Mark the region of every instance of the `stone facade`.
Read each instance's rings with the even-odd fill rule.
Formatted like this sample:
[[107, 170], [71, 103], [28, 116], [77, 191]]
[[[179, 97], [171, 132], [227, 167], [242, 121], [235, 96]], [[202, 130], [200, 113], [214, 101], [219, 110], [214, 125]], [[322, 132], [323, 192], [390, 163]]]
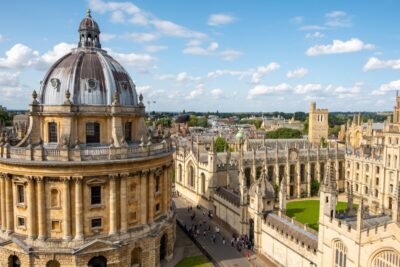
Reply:
[[[75, 62], [63, 61], [68, 55], [56, 63], [49, 72], [51, 77], [45, 79], [40, 97], [34, 92], [29, 111], [29, 127], [25, 136], [16, 146], [11, 146], [7, 136], [1, 135], [0, 143], [0, 266], [89, 266], [93, 267], [118, 266], [159, 266], [162, 260], [168, 260], [172, 257], [175, 238], [175, 220], [171, 202], [172, 146], [168, 133], [149, 133], [144, 121], [145, 113], [142, 96], [126, 104], [120, 101], [117, 78], [129, 77], [122, 67], [115, 69], [114, 77], [103, 77], [108, 82], [103, 95], [109, 95], [108, 90], [113, 91], [112, 105], [99, 103], [103, 98], [95, 94], [96, 88], [103, 81], [93, 79], [93, 95], [89, 103], [84, 103], [87, 92], [75, 92], [75, 97], [71, 97], [69, 89], [65, 87], [65, 95], [61, 99], [57, 91], [48, 92], [50, 86], [65, 86], [61, 83], [77, 77], [62, 77], [57, 76], [61, 64], [66, 69], [84, 68]], [[89, 12], [80, 28], [81, 38], [88, 37], [88, 43], [81, 39], [79, 48], [72, 52], [85, 57], [92, 53], [105, 53], [100, 47], [99, 39], [92, 43], [89, 34], [100, 33]], [[132, 96], [137, 96], [133, 86], [125, 84], [123, 89]], [[44, 100], [53, 101], [51, 105], [42, 104]], [[45, 85], [58, 77], [57, 83]], [[82, 28], [92, 24], [91, 29]], [[110, 60], [114, 67], [118, 64]], [[117, 84], [109, 84], [113, 79]], [[87, 90], [82, 87], [74, 90]]]
[[315, 101], [310, 104], [309, 120], [308, 139], [310, 143], [316, 144], [320, 144], [322, 139], [323, 140], [327, 141], [328, 137], [329, 126], [328, 121], [328, 109], [317, 109]]

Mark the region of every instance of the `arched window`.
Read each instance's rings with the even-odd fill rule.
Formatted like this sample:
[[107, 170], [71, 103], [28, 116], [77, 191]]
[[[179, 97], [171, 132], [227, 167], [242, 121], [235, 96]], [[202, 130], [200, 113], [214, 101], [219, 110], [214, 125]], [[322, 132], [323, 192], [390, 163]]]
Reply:
[[204, 173], [201, 173], [201, 193], [204, 194], [205, 194], [205, 186], [206, 180], [205, 182], [205, 177]]
[[334, 267], [346, 267], [347, 265], [347, 248], [343, 243], [342, 241], [336, 241], [334, 244]]
[[54, 260], [51, 260], [46, 263], [46, 267], [60, 267], [60, 263], [58, 261]]
[[182, 182], [182, 166], [180, 163], [178, 166], [178, 176], [179, 182]]
[[88, 267], [107, 267], [107, 259], [105, 257], [101, 256], [96, 256], [98, 257], [93, 257], [88, 263]]
[[398, 252], [391, 250], [387, 250], [380, 252], [373, 258], [370, 266], [373, 267], [396, 267], [400, 266], [400, 255]]
[[21, 263], [19, 259], [16, 255], [11, 255], [10, 257], [9, 255], [8, 262], [8, 267], [21, 267]]
[[155, 193], [158, 193], [160, 190], [160, 176], [156, 175], [155, 178], [155, 182], [154, 187]]
[[194, 170], [193, 166], [190, 166], [189, 169], [189, 178], [188, 176], [189, 180], [188, 178], [189, 181], [188, 182], [189, 186], [194, 187]]
[[159, 250], [160, 254], [159, 253], [160, 257], [160, 261], [162, 261], [167, 255], [167, 243], [168, 245], [167, 238], [167, 234], [164, 234], [160, 240], [160, 252]]
[[55, 122], [49, 122], [48, 125], [48, 142], [51, 143], [56, 143], [58, 142], [57, 129], [57, 123]]
[[126, 122], [125, 125], [125, 141], [128, 142], [132, 140], [132, 122]]
[[50, 202], [51, 208], [56, 208], [60, 207], [60, 195], [58, 190], [54, 188], [52, 189], [51, 190]]
[[136, 248], [134, 248], [131, 253], [131, 267], [140, 267], [141, 265], [141, 259], [142, 249], [138, 247]]
[[91, 143], [100, 143], [100, 124], [98, 123], [87, 123], [86, 126], [86, 143], [90, 144]]

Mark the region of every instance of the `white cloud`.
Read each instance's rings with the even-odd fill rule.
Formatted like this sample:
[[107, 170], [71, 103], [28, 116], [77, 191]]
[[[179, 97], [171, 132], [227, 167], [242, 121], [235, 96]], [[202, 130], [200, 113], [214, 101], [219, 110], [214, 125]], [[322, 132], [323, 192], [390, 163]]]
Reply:
[[212, 89], [210, 92], [211, 96], [217, 99], [220, 99], [223, 93], [223, 90], [219, 88], [214, 88], [216, 89]]
[[116, 34], [114, 34], [102, 33], [100, 37], [101, 41], [103, 41], [107, 42], [116, 38]]
[[230, 15], [224, 14], [211, 14], [208, 20], [208, 25], [215, 26], [224, 25], [229, 24], [235, 21], [236, 19], [236, 18]]
[[186, 45], [187, 46], [200, 46], [202, 42], [199, 40], [191, 40], [187, 42]]
[[4, 41], [4, 39], [5, 39], [3, 35], [0, 34], [0, 42]]
[[219, 53], [219, 57], [223, 60], [228, 61], [232, 61], [237, 59], [242, 56], [243, 53], [239, 51], [231, 49], [227, 49]]
[[13, 72], [15, 73], [7, 72], [0, 72], [0, 86], [17, 86], [19, 83], [20, 72]]
[[300, 30], [303, 31], [318, 31], [326, 29], [325, 27], [317, 25], [307, 25], [300, 27]]
[[123, 12], [119, 10], [118, 10], [111, 12], [111, 21], [114, 23], [124, 23], [125, 21], [125, 16]]
[[196, 86], [196, 89], [191, 91], [188, 96], [186, 96], [187, 99], [192, 100], [197, 98], [203, 94], [204, 90], [204, 85], [202, 84], [200, 84]]
[[309, 48], [306, 53], [309, 56], [313, 56], [333, 54], [357, 52], [363, 50], [369, 50], [374, 48], [374, 45], [370, 44], [364, 44], [364, 42], [356, 38], [351, 39], [347, 41], [335, 40], [334, 39], [332, 44], [324, 45], [317, 45]]
[[42, 64], [40, 64], [39, 69], [44, 69], [48, 67], [63, 56], [70, 52], [72, 48], [73, 49], [77, 46], [74, 44], [63, 43], [65, 42], [57, 44], [53, 48], [53, 49], [43, 54], [41, 57]]
[[294, 92], [297, 94], [306, 94], [308, 93], [317, 91], [321, 91], [323, 85], [319, 84], [309, 83], [311, 84], [306, 84], [298, 85], [295, 87], [294, 88]]
[[181, 72], [177, 74], [169, 74], [159, 75], [155, 76], [155, 79], [160, 80], [173, 80], [177, 82], [183, 83], [190, 82], [199, 82], [203, 79], [200, 77], [196, 76], [192, 76], [190, 75], [186, 72]]
[[286, 76], [289, 78], [301, 78], [305, 76], [309, 73], [308, 69], [302, 67], [297, 69], [296, 69], [292, 71], [289, 71]]
[[307, 33], [305, 37], [305, 38], [310, 39], [319, 39], [324, 37], [324, 33], [323, 35], [321, 32], [317, 31], [313, 33]]
[[124, 38], [132, 40], [136, 42], [150, 42], [155, 40], [159, 37], [156, 34], [152, 33], [128, 33], [130, 34], [126, 34], [123, 36]]
[[396, 69], [400, 69], [400, 59], [392, 59], [385, 61], [379, 60], [379, 59], [375, 57], [370, 57], [367, 62], [363, 67], [363, 71], [367, 71], [371, 70], [387, 68]]
[[359, 94], [363, 85], [363, 83], [362, 82], [358, 82], [351, 86], [352, 87], [338, 86], [328, 85], [326, 88], [326, 90], [338, 98], [351, 98]]
[[203, 56], [210, 55], [219, 47], [218, 43], [214, 42], [213, 42], [206, 48], [205, 48], [198, 46], [188, 46], [182, 51], [184, 54], [199, 55]]
[[334, 18], [337, 17], [341, 17], [346, 16], [346, 13], [344, 11], [340, 11], [338, 10], [336, 11], [332, 11], [326, 14], [326, 17]]
[[280, 68], [280, 66], [279, 64], [275, 62], [272, 62], [267, 65], [258, 67], [254, 72], [252, 75], [251, 82], [252, 83], [256, 84], [259, 83], [262, 78], [269, 73]]
[[38, 57], [40, 56], [38, 51], [35, 51], [29, 47], [19, 43], [15, 45], [10, 49], [11, 50], [6, 51], [6, 57], [0, 58], [0, 68], [12, 68], [19, 69], [36, 65], [38, 62], [40, 58]]
[[337, 10], [339, 11], [334, 11], [330, 12], [325, 15], [327, 19], [325, 25], [333, 28], [344, 27], [348, 27], [352, 26], [352, 22], [351, 20], [346, 13], [346, 12]]
[[243, 79], [246, 76], [250, 75], [251, 73], [250, 71], [246, 71], [228, 70], [218, 70], [210, 72], [209, 72], [207, 76], [209, 78], [217, 78], [226, 75], [235, 76], [239, 77], [239, 80]]
[[371, 94], [374, 95], [383, 95], [387, 93], [389, 91], [393, 91], [400, 90], [400, 80], [396, 80], [388, 83], [384, 84], [381, 85], [378, 90], [373, 91]]
[[135, 68], [142, 72], [148, 72], [150, 68], [154, 66], [154, 64], [157, 59], [154, 57], [148, 54], [126, 53], [119, 53], [115, 52], [110, 49], [106, 49], [112, 57], [113, 57], [119, 62], [123, 65], [136, 67]]
[[295, 24], [299, 24], [303, 23], [304, 19], [305, 18], [301, 16], [297, 16], [290, 19], [290, 21], [291, 23]]
[[272, 94], [282, 92], [286, 92], [290, 90], [291, 90], [291, 86], [285, 83], [282, 83], [274, 86], [258, 85], [257, 85], [252, 89], [249, 91], [248, 95], [248, 99], [252, 99], [257, 96], [260, 96]]
[[161, 45], [147, 45], [149, 46], [145, 46], [144, 49], [147, 52], [151, 53], [158, 52], [164, 50], [165, 50], [169, 47]]
[[191, 30], [183, 26], [179, 25], [167, 20], [163, 20], [158, 18], [152, 14], [142, 10], [137, 6], [132, 3], [128, 2], [107, 2], [100, 0], [89, 0], [90, 7], [95, 11], [102, 13], [111, 12], [111, 19], [112, 21], [120, 23], [128, 21], [128, 22], [136, 25], [145, 26], [152, 26], [159, 33], [163, 35], [172, 37], [189, 38], [197, 38], [202, 39], [207, 37], [207, 35], [203, 33]]

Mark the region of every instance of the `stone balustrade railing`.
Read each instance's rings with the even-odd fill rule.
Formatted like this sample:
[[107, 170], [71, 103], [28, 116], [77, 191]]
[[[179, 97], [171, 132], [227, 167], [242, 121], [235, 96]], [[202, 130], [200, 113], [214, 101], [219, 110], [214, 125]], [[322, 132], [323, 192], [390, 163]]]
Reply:
[[22, 147], [14, 147], [7, 144], [0, 145], [0, 159], [10, 159], [24, 161], [85, 161], [108, 160], [128, 159], [141, 158], [151, 156], [161, 155], [172, 151], [172, 147], [170, 141], [163, 140], [162, 142], [156, 143], [141, 144], [127, 145], [122, 147], [104, 146], [92, 146], [94, 147], [86, 146], [78, 146], [74, 148], [64, 147], [51, 148], [41, 145]]

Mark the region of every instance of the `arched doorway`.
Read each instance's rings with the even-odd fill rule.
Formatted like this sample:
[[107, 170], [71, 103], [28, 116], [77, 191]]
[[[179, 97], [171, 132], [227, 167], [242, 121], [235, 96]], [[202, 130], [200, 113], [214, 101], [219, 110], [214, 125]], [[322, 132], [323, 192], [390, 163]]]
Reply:
[[254, 245], [254, 221], [255, 220], [251, 219], [249, 221], [249, 239], [252, 245], [253, 243]]
[[141, 265], [141, 259], [142, 249], [138, 247], [136, 248], [134, 248], [131, 253], [131, 267], [140, 267]]
[[107, 259], [105, 257], [101, 256], [96, 256], [98, 257], [93, 257], [88, 263], [88, 267], [107, 267]]
[[50, 260], [52, 261], [48, 261], [46, 264], [46, 267], [60, 267], [60, 263], [59, 262], [55, 260]]
[[167, 255], [167, 234], [164, 234], [161, 239], [160, 242], [160, 263]]
[[8, 267], [21, 267], [21, 263], [19, 259], [16, 255], [11, 255], [10, 257], [9, 255], [8, 262]]

